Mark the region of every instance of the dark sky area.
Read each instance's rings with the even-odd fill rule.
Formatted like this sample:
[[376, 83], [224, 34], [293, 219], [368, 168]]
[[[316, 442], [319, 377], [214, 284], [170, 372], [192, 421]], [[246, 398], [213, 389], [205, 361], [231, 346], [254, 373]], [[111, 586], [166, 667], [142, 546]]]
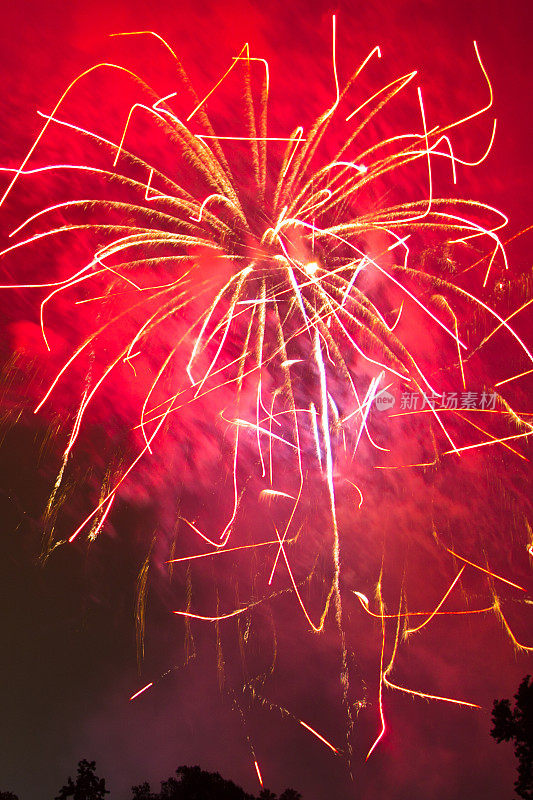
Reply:
[[[41, 564], [43, 514], [60, 465], [64, 395], [47, 416], [30, 413], [53, 369], [37, 339], [38, 303], [30, 292], [1, 292], [0, 297], [0, 356], [3, 365], [0, 426], [0, 790], [14, 791], [21, 800], [45, 800], [54, 796], [81, 758], [94, 759], [114, 798], [128, 798], [130, 786], [149, 779], [156, 786], [180, 764], [199, 764], [257, 793], [254, 753], [266, 784], [276, 793], [291, 785], [307, 800], [366, 800], [384, 798], [496, 800], [511, 796], [515, 768], [510, 747], [496, 745], [489, 735], [492, 700], [512, 696], [523, 676], [533, 670], [531, 653], [515, 650], [496, 613], [437, 618], [403, 648], [392, 680], [430, 693], [465, 700], [481, 707], [472, 709], [385, 690], [386, 736], [366, 763], [365, 757], [380, 728], [378, 704], [380, 627], [363, 612], [351, 589], [366, 593], [376, 611], [375, 588], [382, 562], [390, 612], [395, 613], [402, 585], [409, 588], [412, 608], [434, 609], [462, 565], [434, 547], [443, 530], [447, 545], [525, 588], [525, 593], [499, 584], [507, 618], [520, 642], [533, 645], [531, 558], [530, 462], [502, 449], [466, 454], [459, 468], [444, 460], [440, 471], [400, 475], [376, 470], [365, 444], [357, 471], [366, 496], [360, 515], [341, 500], [339, 519], [347, 543], [343, 555], [344, 625], [349, 656], [351, 709], [362, 703], [350, 737], [351, 767], [297, 723], [305, 719], [346, 754], [347, 715], [342, 696], [339, 642], [332, 612], [322, 635], [311, 633], [280, 576], [273, 607], [260, 606], [246, 634], [253, 652], [245, 665], [239, 642], [245, 627], [193, 623], [189, 635], [183, 621], [168, 612], [185, 606], [192, 581], [195, 607], [202, 614], [219, 602], [222, 610], [240, 606], [248, 588], [265, 590], [261, 551], [252, 565], [260, 577], [252, 580], [243, 560], [186, 569], [176, 564], [170, 585], [166, 564], [176, 516], [200, 498], [205, 518], [217, 519], [213, 442], [191, 411], [182, 423], [185, 438], [202, 437], [192, 458], [165, 452], [141, 470], [117, 502], [108, 524], [90, 548], [83, 540], [58, 548]], [[476, 40], [494, 91], [495, 143], [488, 159], [473, 172], [459, 167], [457, 188], [442, 169], [440, 192], [473, 197], [501, 209], [510, 219], [504, 242], [531, 224], [531, 58], [533, 13], [527, 0], [394, 0], [288, 1], [88, 0], [81, 2], [8, 1], [3, 7], [0, 29], [0, 167], [18, 167], [42, 124], [35, 111], [49, 112], [72, 77], [98, 61], [126, 61], [142, 72], [161, 95], [174, 90], [169, 64], [152, 42], [119, 43], [110, 33], [153, 29], [176, 48], [199, 94], [203, 96], [247, 40], [253, 55], [269, 60], [272, 92], [271, 135], [287, 136], [300, 122], [306, 125], [331, 102], [331, 13], [337, 13], [337, 54], [341, 82], [377, 43], [383, 51], [374, 88], [417, 67], [431, 124], [466, 115], [487, 102], [487, 89], [471, 44]], [[81, 441], [77, 465], [66, 489], [69, 498], [57, 535], [66, 537], [75, 529], [97, 475], [105, 473], [104, 418]], [[509, 282], [507, 314], [531, 296], [531, 231], [509, 243]], [[47, 203], [45, 182], [38, 191], [30, 180], [0, 210], [1, 247], [16, 224]], [[2, 261], [1, 283], [44, 281], [54, 253], [47, 248]], [[120, 119], [121, 99], [104, 80], [94, 95], [79, 93], [83, 123], [99, 125], [101, 108]], [[494, 602], [485, 575], [467, 570], [450, 607], [477, 609]], [[151, 548], [143, 664], [138, 670], [135, 618], [139, 571]], [[457, 149], [468, 161], [480, 157], [491, 135], [491, 116], [457, 132]], [[488, 348], [492, 373], [504, 377], [528, 367], [503, 337]], [[300, 555], [302, 569], [320, 550], [322, 515], [314, 515], [307, 552]], [[532, 381], [512, 387], [506, 397], [524, 413], [531, 409]], [[254, 703], [242, 686], [252, 670], [266, 675]], [[262, 532], [262, 505], [248, 507], [243, 525]], [[528, 346], [533, 344], [530, 311], [514, 320]], [[63, 152], [57, 135], [46, 157], [57, 162], [81, 155]], [[59, 351], [76, 326], [65, 309]], [[112, 431], [121, 419], [111, 405], [101, 410]], [[75, 245], [59, 249], [59, 268], [77, 255]], [[175, 551], [196, 552], [181, 527]], [[128, 697], [152, 680], [155, 686], [130, 704]], [[114, 387], [113, 403], [127, 394], [123, 385]], [[409, 445], [400, 443], [398, 453], [409, 462]], [[531, 447], [520, 442], [519, 453], [531, 458]], [[413, 337], [422, 338], [419, 319]], [[468, 286], [479, 289], [479, 274]]]

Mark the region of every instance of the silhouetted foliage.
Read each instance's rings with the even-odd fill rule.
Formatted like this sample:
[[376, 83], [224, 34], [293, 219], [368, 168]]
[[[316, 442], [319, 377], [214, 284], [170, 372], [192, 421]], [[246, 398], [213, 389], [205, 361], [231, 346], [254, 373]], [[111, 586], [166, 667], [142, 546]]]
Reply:
[[[156, 794], [152, 792], [149, 784], [145, 783], [132, 787], [132, 800], [278, 800], [277, 796], [267, 789], [263, 789], [258, 798], [247, 793], [233, 782], [222, 778], [219, 773], [211, 773], [201, 770], [199, 766], [190, 767], [181, 765], [176, 771], [176, 776], [162, 782], [160, 792]], [[301, 794], [292, 789], [287, 789], [280, 795], [279, 800], [302, 800]]]
[[516, 794], [525, 800], [533, 800], [533, 682], [528, 674], [521, 683], [514, 697], [516, 701], [513, 710], [508, 699], [494, 701], [492, 716], [493, 727], [490, 734], [499, 743], [503, 741], [514, 741], [514, 752], [518, 762], [518, 777], [514, 785]]
[[73, 800], [105, 800], [105, 796], [108, 792], [105, 787], [105, 779], [101, 779], [96, 776], [95, 771], [96, 765], [94, 761], [90, 762], [84, 759], [79, 762], [78, 766], [76, 783], [74, 783], [69, 775], [67, 784], [63, 786], [55, 800], [66, 800], [66, 798], [73, 798]]
[[1, 792], [0, 790], [0, 800], [19, 800], [17, 796], [11, 792], [7, 791], [5, 792]]
[[253, 796], [248, 794], [241, 788], [232, 782], [222, 778], [219, 773], [211, 773], [201, 770], [199, 766], [190, 767], [181, 765], [176, 771], [176, 777], [171, 777], [161, 783], [161, 791], [157, 794], [153, 794], [147, 782], [132, 788], [132, 800], [212, 800], [256, 800]]
[[157, 800], [157, 796], [152, 793], [151, 794], [150, 785], [148, 782], [132, 787], [132, 800]]

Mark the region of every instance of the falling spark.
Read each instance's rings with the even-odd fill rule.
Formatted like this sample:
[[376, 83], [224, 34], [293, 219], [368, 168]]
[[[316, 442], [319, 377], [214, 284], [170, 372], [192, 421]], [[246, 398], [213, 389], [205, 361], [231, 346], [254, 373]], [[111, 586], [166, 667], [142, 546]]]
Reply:
[[332, 744], [308, 724], [301, 720], [299, 720], [300, 725], [306, 729], [310, 732], [336, 754], [339, 752]]
[[146, 691], [153, 686], [153, 682], [150, 682], [141, 689], [131, 696], [129, 699], [130, 702], [137, 698], [138, 697]]
[[254, 760], [254, 764], [259, 782], [260, 786], [263, 787], [263, 781], [261, 773], [258, 762]]

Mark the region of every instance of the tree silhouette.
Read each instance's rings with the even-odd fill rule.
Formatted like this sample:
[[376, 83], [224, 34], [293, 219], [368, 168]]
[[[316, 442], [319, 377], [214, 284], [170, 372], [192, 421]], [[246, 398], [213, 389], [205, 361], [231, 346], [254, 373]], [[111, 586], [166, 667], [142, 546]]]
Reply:
[[248, 794], [234, 783], [222, 778], [219, 773], [211, 773], [204, 771], [198, 766], [180, 766], [176, 771], [176, 777], [171, 777], [161, 783], [161, 791], [157, 794], [153, 794], [148, 783], [132, 787], [132, 800], [256, 800], [253, 796]]
[[151, 793], [150, 786], [149, 782], [145, 782], [145, 783], [132, 787], [132, 800], [157, 800], [157, 796]]
[[503, 741], [514, 741], [514, 752], [518, 762], [518, 777], [514, 785], [516, 794], [525, 800], [533, 800], [533, 682], [528, 674], [521, 683], [514, 697], [516, 701], [513, 710], [508, 699], [494, 701], [492, 716], [493, 727], [490, 734], [499, 743]]
[[4, 792], [0, 791], [0, 800], [19, 800], [17, 796], [16, 795], [9, 791]]
[[259, 795], [258, 800], [302, 800], [302, 795], [294, 789], [290, 788], [286, 788], [278, 798], [276, 794], [272, 793], [267, 787], [261, 791]]
[[90, 762], [84, 759], [79, 762], [78, 766], [76, 783], [74, 783], [69, 775], [67, 784], [63, 786], [55, 800], [65, 800], [68, 798], [73, 798], [73, 800], [105, 800], [105, 794], [109, 793], [105, 786], [105, 779], [101, 779], [96, 776], [95, 771], [96, 765], [94, 761]]
[[[149, 783], [145, 783], [132, 787], [132, 800], [278, 800], [277, 796], [267, 789], [263, 789], [258, 798], [247, 793], [233, 782], [222, 778], [219, 773], [210, 773], [203, 770], [198, 766], [180, 766], [176, 771], [176, 777], [171, 777], [161, 783], [161, 791], [156, 794], [152, 792]], [[301, 794], [292, 789], [287, 789], [280, 795], [279, 800], [302, 800]]]

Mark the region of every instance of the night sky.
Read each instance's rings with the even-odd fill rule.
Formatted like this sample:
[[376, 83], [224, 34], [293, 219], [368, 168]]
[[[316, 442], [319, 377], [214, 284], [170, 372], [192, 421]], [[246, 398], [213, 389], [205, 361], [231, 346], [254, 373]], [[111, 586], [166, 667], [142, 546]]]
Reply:
[[[489, 735], [492, 700], [511, 696], [532, 666], [531, 653], [515, 651], [496, 614], [437, 618], [403, 650], [393, 678], [399, 683], [480, 705], [476, 710], [388, 691], [383, 695], [388, 732], [367, 763], [365, 757], [379, 730], [378, 696], [380, 629], [362, 610], [351, 589], [366, 593], [376, 610], [375, 587], [382, 563], [390, 613], [396, 611], [400, 588], [405, 585], [412, 609], [434, 609], [462, 565], [435, 548], [435, 531], [459, 552], [526, 588], [525, 594], [497, 585], [516, 636], [523, 644], [533, 644], [531, 560], [526, 549], [531, 542], [530, 463], [498, 447], [466, 455], [460, 466], [448, 459], [437, 472], [378, 470], [366, 444], [356, 471], [366, 497], [360, 513], [341, 497], [338, 517], [345, 535], [343, 585], [352, 703], [363, 702], [351, 739], [351, 768], [297, 723], [302, 718], [345, 751], [347, 719], [342, 700], [338, 634], [333, 619], [320, 636], [309, 631], [281, 576], [275, 585], [280, 597], [258, 610], [251, 629], [251, 665], [243, 666], [235, 625], [192, 623], [190, 637], [183, 621], [168, 612], [184, 607], [192, 581], [194, 605], [203, 614], [219, 600], [225, 610], [242, 602], [247, 590], [261, 591], [263, 552], [252, 565], [260, 577], [252, 579], [245, 557], [191, 569], [176, 564], [170, 583], [166, 564], [178, 516], [201, 504], [203, 519], [218, 521], [216, 451], [224, 438], [202, 421], [208, 405], [184, 412], [180, 430], [124, 490], [99, 538], [90, 546], [82, 539], [54, 550], [44, 564], [39, 561], [44, 527], [42, 516], [59, 469], [65, 433], [61, 423], [72, 387], [67, 383], [49, 413], [30, 413], [59, 362], [46, 355], [38, 334], [38, 300], [30, 291], [0, 292], [2, 383], [0, 470], [1, 714], [0, 787], [28, 800], [54, 797], [82, 757], [95, 761], [114, 798], [127, 798], [130, 786], [149, 779], [154, 789], [181, 764], [198, 764], [258, 793], [254, 752], [266, 785], [276, 792], [293, 785], [306, 800], [392, 798], [495, 800], [511, 795], [515, 772], [511, 746], [496, 745]], [[299, 122], [306, 125], [331, 102], [331, 13], [337, 13], [339, 73], [346, 77], [377, 43], [383, 48], [378, 83], [417, 68], [432, 123], [463, 116], [486, 103], [487, 90], [471, 43], [476, 40], [494, 90], [495, 143], [487, 160], [473, 171], [460, 168], [458, 188], [442, 170], [440, 191], [481, 200], [500, 209], [511, 220], [501, 239], [507, 241], [531, 224], [531, 5], [525, 0], [401, 0], [357, 2], [194, 2], [91, 1], [75, 4], [21, 0], [3, 8], [0, 56], [0, 167], [18, 167], [41, 126], [36, 110], [49, 113], [71, 78], [98, 61], [134, 62], [163, 96], [174, 89], [168, 63], [151, 41], [133, 46], [107, 37], [114, 32], [154, 30], [176, 48], [200, 96], [206, 93], [247, 40], [254, 56], [268, 58], [272, 88], [270, 131], [287, 136]], [[106, 471], [106, 430], [114, 453], [129, 445], [120, 432], [128, 387], [116, 384], [82, 439], [57, 535], [64, 538], [76, 527], [98, 480]], [[2, 283], [35, 282], [78, 257], [77, 243], [54, 250], [46, 246], [0, 262]], [[510, 241], [506, 296], [496, 298], [508, 314], [527, 300], [532, 232]], [[28, 180], [0, 211], [2, 249], [12, 228], [47, 202], [48, 184]], [[80, 89], [78, 110], [87, 126], [106, 108], [111, 126], [120, 116], [121, 97], [104, 80], [91, 95]], [[485, 349], [491, 366], [478, 375], [504, 378], [529, 367], [503, 337]], [[492, 602], [485, 576], [471, 569], [449, 607], [477, 609]], [[457, 133], [458, 152], [475, 161], [490, 138], [492, 115]], [[150, 550], [143, 662], [139, 671], [135, 621], [138, 575]], [[423, 429], [395, 428], [396, 456], [410, 463], [423, 448]], [[309, 545], [297, 557], [303, 570], [321, 550], [321, 512], [310, 522]], [[531, 409], [532, 376], [511, 385], [505, 397], [522, 412]], [[60, 308], [54, 342], [61, 355], [77, 326], [68, 308]], [[252, 702], [241, 686], [245, 669], [265, 671], [262, 699]], [[57, 134], [48, 144], [48, 161], [82, 158], [72, 139], [67, 155]], [[264, 505], [247, 506], [242, 528], [262, 531]], [[531, 314], [527, 309], [514, 322], [529, 347], [533, 344]], [[190, 555], [197, 549], [181, 526], [175, 547]], [[155, 686], [131, 704], [127, 698], [151, 680]], [[425, 337], [417, 317], [412, 339]], [[517, 447], [526, 458], [533, 454], [523, 441]], [[494, 284], [482, 296], [489, 303]], [[268, 672], [275, 649], [276, 669]], [[468, 286], [479, 288], [479, 274]]]

